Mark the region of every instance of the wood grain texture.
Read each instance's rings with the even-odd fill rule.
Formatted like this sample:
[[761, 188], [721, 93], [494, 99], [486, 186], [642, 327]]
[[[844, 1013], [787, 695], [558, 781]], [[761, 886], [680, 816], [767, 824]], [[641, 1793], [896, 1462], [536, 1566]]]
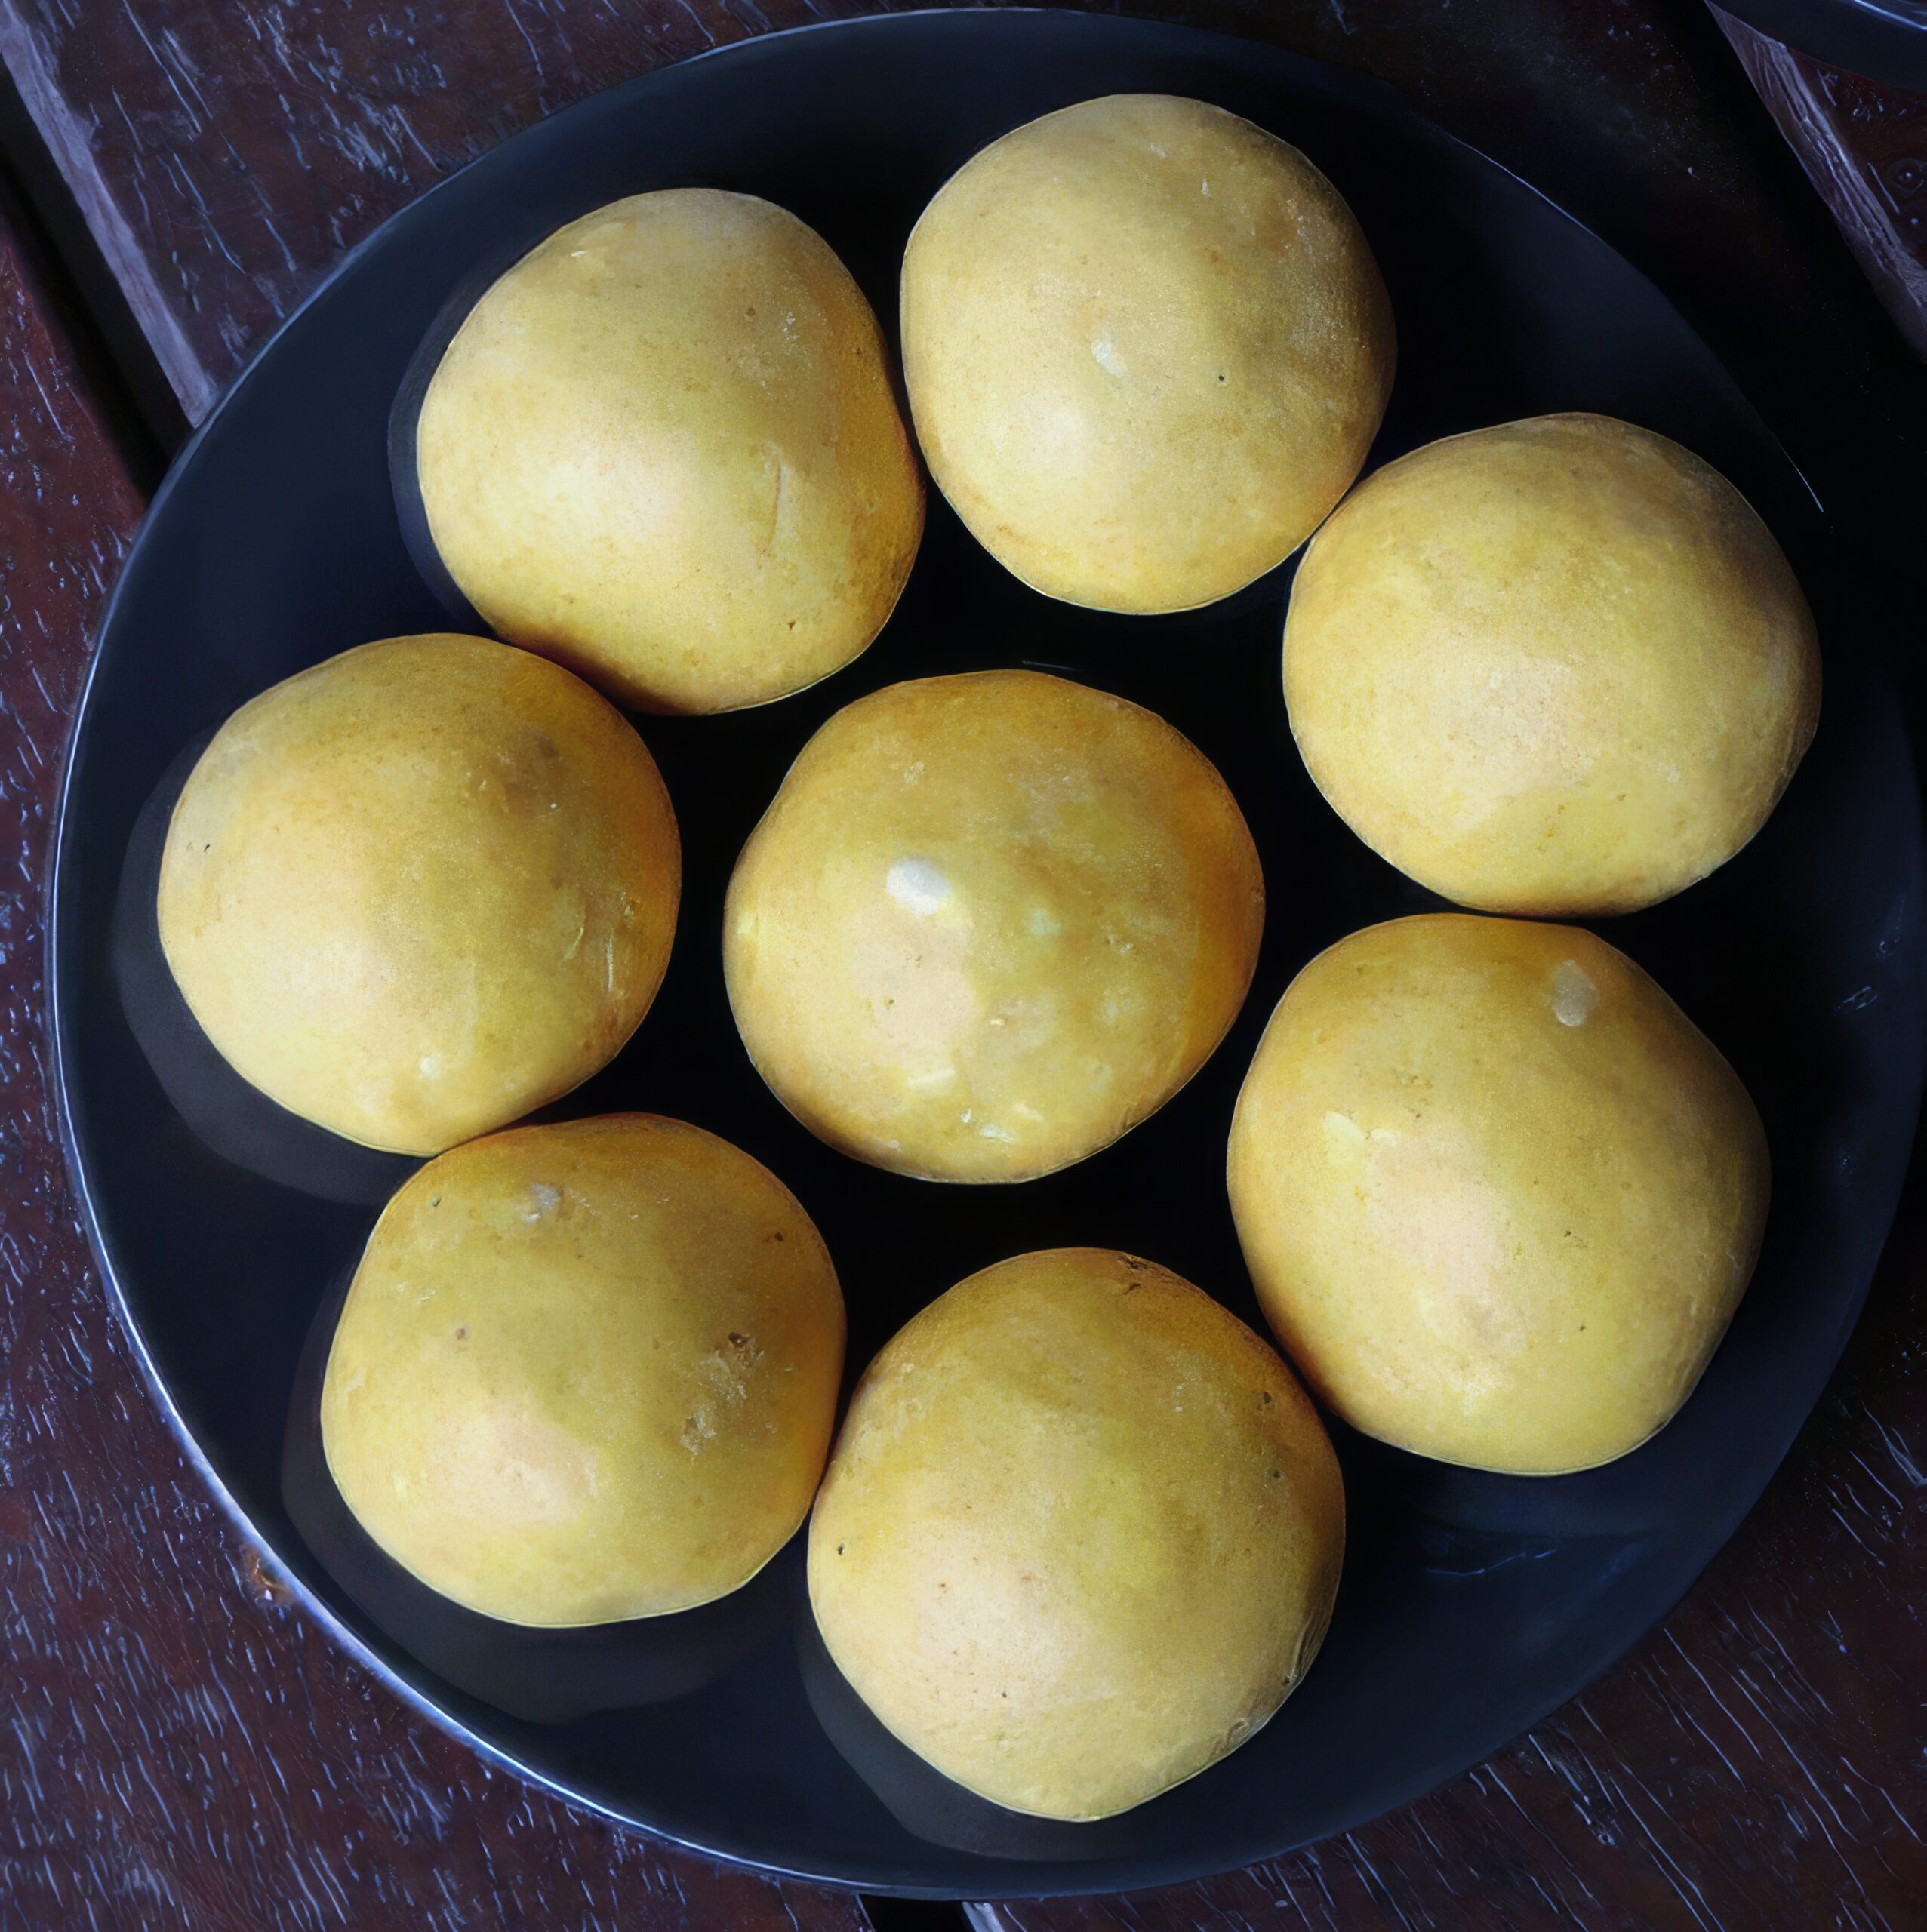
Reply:
[[[357, 5], [285, 0], [206, 8], [182, 0], [0, 0], [0, 52], [191, 417], [199, 417], [266, 331], [357, 238], [424, 189], [521, 127], [629, 75], [765, 30], [896, 7], [888, 0], [376, 0]], [[1759, 169], [1708, 82], [1697, 8], [1642, 0], [1458, 0], [1451, 13], [1402, 0], [1128, 0], [1122, 8], [1250, 35], [1381, 75], [1426, 110], [1587, 217], [1642, 239], [1664, 279], [1758, 272], [1786, 241], [1780, 226], [1753, 218], [1764, 202]]]
[[[856, 1909], [661, 1854], [497, 1779], [389, 1701], [248, 1577], [247, 1561], [192, 1486], [137, 1385], [78, 1243], [45, 1109], [34, 912], [47, 804], [88, 616], [135, 510], [96, 430], [77, 457], [43, 431], [12, 462], [70, 521], [52, 543], [23, 511], [0, 622], [0, 830], [20, 863], [0, 940], [0, 1068], [9, 1142], [0, 1177], [0, 1926], [396, 1927], [856, 1924]], [[1208, 1884], [1131, 1900], [971, 1909], [984, 1932], [1268, 1927], [1753, 1932], [1921, 1924], [1927, 1805], [1919, 1723], [1927, 1538], [1927, 1247], [1917, 1209], [1834, 1393], [1767, 1500], [1664, 1632], [1569, 1710], [1468, 1777], [1343, 1841]], [[627, 75], [761, 29], [865, 8], [861, 0], [274, 0], [212, 12], [179, 0], [0, 0], [0, 51], [186, 405], [201, 414], [279, 317], [385, 214], [517, 128]], [[1804, 460], [1849, 463], [1839, 422], [1884, 406], [1852, 285], [1818, 272], [1832, 235], [1775, 195], [1797, 180], [1698, 7], [1650, 0], [1144, 0], [1140, 11], [1249, 33], [1371, 70], [1580, 214], [1665, 284], [1741, 370], [1764, 383], [1799, 369], [1778, 424]], [[0, 381], [69, 426], [88, 421], [55, 345], [39, 356], [0, 347]]]
[[577, 1932], [868, 1932], [857, 1902], [724, 1869], [608, 1827], [497, 1774], [402, 1707], [294, 1613], [187, 1471], [136, 1373], [75, 1221], [49, 1101], [43, 1005], [42, 897], [55, 788], [94, 621], [142, 506], [14, 229], [0, 217], [0, 1925], [11, 1932], [456, 1932], [457, 1928], [565, 1927]]
[[1716, 7], [1713, 12], [1753, 84], [1830, 211], [1894, 321], [1917, 352], [1927, 356], [1927, 97], [1829, 66], [1783, 45]]

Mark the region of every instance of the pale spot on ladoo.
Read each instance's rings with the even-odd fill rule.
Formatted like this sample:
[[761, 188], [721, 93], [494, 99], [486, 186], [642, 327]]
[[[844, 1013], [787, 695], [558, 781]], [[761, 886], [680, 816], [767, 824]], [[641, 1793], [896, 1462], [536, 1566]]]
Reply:
[[1562, 961], [1552, 974], [1553, 1014], [1560, 1023], [1569, 1028], [1581, 1026], [1599, 1004], [1599, 995], [1596, 986], [1575, 961]]
[[885, 888], [892, 900], [920, 917], [928, 917], [942, 910], [952, 897], [951, 888], [942, 873], [928, 861], [918, 859], [901, 859], [891, 864], [885, 876]]

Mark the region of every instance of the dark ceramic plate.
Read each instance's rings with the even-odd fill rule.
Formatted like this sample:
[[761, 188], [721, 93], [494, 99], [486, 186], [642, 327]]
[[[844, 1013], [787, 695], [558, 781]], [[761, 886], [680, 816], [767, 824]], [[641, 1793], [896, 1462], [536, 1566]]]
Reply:
[[[854, 1887], [973, 1897], [1133, 1888], [1231, 1868], [1353, 1826], [1477, 1761], [1580, 1689], [1667, 1610], [1753, 1503], [1816, 1398], [1859, 1309], [1895, 1204], [1919, 1095], [1923, 1004], [1916, 795], [1893, 694], [1827, 564], [1824, 512], [1705, 345], [1628, 263], [1502, 170], [1418, 121], [1376, 85], [1254, 45], [1168, 27], [1060, 13], [914, 14], [760, 38], [620, 88], [514, 139], [390, 221], [289, 321], [194, 440], [158, 499], [112, 605], [82, 712], [61, 814], [52, 989], [72, 1157], [102, 1263], [160, 1395], [203, 1470], [331, 1629], [387, 1682], [495, 1758], [593, 1806], [713, 1853]], [[231, 708], [292, 671], [364, 640], [445, 623], [404, 542], [385, 460], [391, 410], [419, 345], [475, 275], [600, 202], [658, 185], [713, 183], [774, 198], [823, 232], [891, 319], [900, 248], [926, 198], [975, 149], [1010, 127], [1077, 98], [1138, 88], [1202, 96], [1299, 143], [1350, 198], [1380, 257], [1398, 311], [1402, 367], [1378, 460], [1442, 434], [1546, 410], [1602, 409], [1679, 437], [1735, 477], [1778, 530], [1812, 590], [1828, 649], [1827, 709], [1815, 750], [1766, 832], [1732, 865], [1675, 902], [1608, 928], [1720, 1044], [1757, 1096], [1772, 1137], [1777, 1189], [1764, 1262], [1726, 1343], [1682, 1417], [1638, 1454], [1590, 1475], [1528, 1481], [1451, 1470], [1342, 1435], [1351, 1543], [1332, 1635], [1307, 1684], [1268, 1728], [1218, 1767], [1119, 1822], [1077, 1827], [1018, 1819], [970, 1798], [909, 1757], [858, 1706], [814, 1642], [791, 1549], [755, 1587], [706, 1612], [599, 1631], [531, 1634], [457, 1611], [409, 1583], [356, 1534], [315, 1454], [314, 1375], [336, 1295], [380, 1199], [409, 1164], [345, 1146], [241, 1089], [192, 1026], [159, 964], [151, 909], [156, 840], [192, 751]], [[824, 1231], [846, 1286], [854, 1372], [910, 1312], [965, 1272], [1033, 1247], [1091, 1242], [1153, 1256], [1255, 1318], [1226, 1207], [1221, 1168], [1232, 1099], [1268, 1012], [1297, 965], [1345, 931], [1430, 903], [1354, 840], [1313, 792], [1291, 744], [1278, 684], [1282, 572], [1221, 608], [1157, 620], [1083, 614], [1033, 595], [990, 561], [938, 501], [907, 596], [861, 661], [807, 694], [745, 715], [642, 724], [673, 791], [687, 841], [687, 897], [667, 984], [635, 1042], [568, 1110], [639, 1107], [690, 1118], [747, 1147], [792, 1185]], [[733, 857], [808, 734], [857, 694], [911, 675], [1023, 663], [1057, 667], [1163, 712], [1217, 761], [1247, 811], [1266, 862], [1271, 919], [1248, 1009], [1206, 1071], [1155, 1119], [1097, 1158], [1048, 1180], [1005, 1189], [943, 1188], [882, 1174], [831, 1154], [790, 1119], [752, 1072], [728, 1018], [718, 960], [721, 897]]]

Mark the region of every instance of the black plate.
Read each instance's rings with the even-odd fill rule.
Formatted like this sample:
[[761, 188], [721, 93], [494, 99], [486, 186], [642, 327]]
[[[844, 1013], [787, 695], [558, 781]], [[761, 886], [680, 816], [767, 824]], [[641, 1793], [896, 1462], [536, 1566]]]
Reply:
[[[162, 1400], [210, 1480], [293, 1577], [312, 1609], [383, 1679], [497, 1758], [597, 1807], [715, 1853], [843, 1884], [972, 1897], [1132, 1888], [1233, 1867], [1351, 1826], [1475, 1761], [1577, 1691], [1667, 1610], [1753, 1502], [1813, 1402], [1857, 1313], [1895, 1204], [1919, 1094], [1924, 1003], [1916, 804], [1895, 701], [1827, 568], [1824, 515], [1762, 423], [1673, 308], [1621, 259], [1502, 170], [1416, 120], [1378, 86], [1261, 47], [1178, 29], [1069, 14], [914, 14], [760, 38], [620, 88], [513, 140], [389, 222], [283, 329], [193, 441], [158, 499], [113, 601], [83, 708], [61, 814], [52, 978], [62, 1089], [82, 1197], [109, 1279]], [[1680, 1419], [1638, 1454], [1596, 1473], [1535, 1482], [1454, 1471], [1344, 1437], [1352, 1542], [1332, 1636], [1306, 1686], [1264, 1733], [1212, 1771], [1113, 1825], [1073, 1827], [1014, 1818], [959, 1792], [884, 1736], [827, 1663], [797, 1592], [795, 1548], [741, 1601], [654, 1624], [534, 1637], [452, 1609], [396, 1572], [355, 1532], [313, 1453], [314, 1348], [379, 1197], [408, 1164], [356, 1153], [245, 1093], [196, 1035], [157, 962], [150, 909], [156, 832], [194, 744], [234, 706], [284, 675], [362, 641], [442, 623], [404, 546], [383, 456], [391, 405], [418, 344], [467, 276], [600, 202], [654, 186], [705, 183], [769, 195], [820, 229], [891, 319], [900, 246], [928, 195], [977, 147], [1017, 123], [1082, 97], [1147, 88], [1215, 100], [1298, 143], [1350, 197], [1381, 257], [1399, 315], [1402, 369], [1379, 459], [1441, 434], [1549, 409], [1602, 409], [1679, 437], [1739, 481], [1787, 543], [1821, 613], [1829, 687], [1819, 740], [1781, 811], [1751, 850], [1682, 900], [1610, 928], [1728, 1052], [1759, 1099], [1773, 1140], [1777, 1190], [1764, 1263], [1727, 1341]], [[682, 816], [688, 881], [679, 946], [661, 998], [632, 1047], [568, 1110], [641, 1106], [699, 1121], [768, 1161], [820, 1222], [847, 1289], [853, 1371], [914, 1308], [975, 1267], [1036, 1246], [1093, 1242], [1154, 1256], [1254, 1316], [1221, 1183], [1230, 1103], [1268, 1011], [1297, 965], [1343, 932], [1429, 903], [1353, 838], [1314, 794], [1291, 745], [1277, 681], [1282, 574], [1216, 610], [1166, 620], [1119, 620], [1048, 603], [1000, 571], [937, 503], [909, 592], [883, 638], [858, 664], [804, 696], [731, 718], [642, 722]], [[1113, 1149], [1051, 1180], [1004, 1189], [942, 1188], [881, 1174], [831, 1154], [793, 1122], [753, 1075], [728, 1020], [718, 961], [721, 897], [732, 858], [806, 736], [858, 693], [913, 674], [1025, 662], [1059, 667], [1164, 712], [1218, 761], [1247, 810], [1264, 857], [1273, 908], [1255, 991], [1230, 1040], [1182, 1097]]]

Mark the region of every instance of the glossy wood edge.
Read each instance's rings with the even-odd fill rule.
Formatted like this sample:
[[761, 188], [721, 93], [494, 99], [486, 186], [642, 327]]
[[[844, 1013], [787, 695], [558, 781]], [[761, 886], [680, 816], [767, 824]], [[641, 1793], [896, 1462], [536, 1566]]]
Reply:
[[1757, 93], [1827, 207], [1895, 325], [1917, 354], [1927, 357], [1927, 94], [1916, 94], [1831, 67], [1773, 39], [1715, 5], [1710, 8]]

